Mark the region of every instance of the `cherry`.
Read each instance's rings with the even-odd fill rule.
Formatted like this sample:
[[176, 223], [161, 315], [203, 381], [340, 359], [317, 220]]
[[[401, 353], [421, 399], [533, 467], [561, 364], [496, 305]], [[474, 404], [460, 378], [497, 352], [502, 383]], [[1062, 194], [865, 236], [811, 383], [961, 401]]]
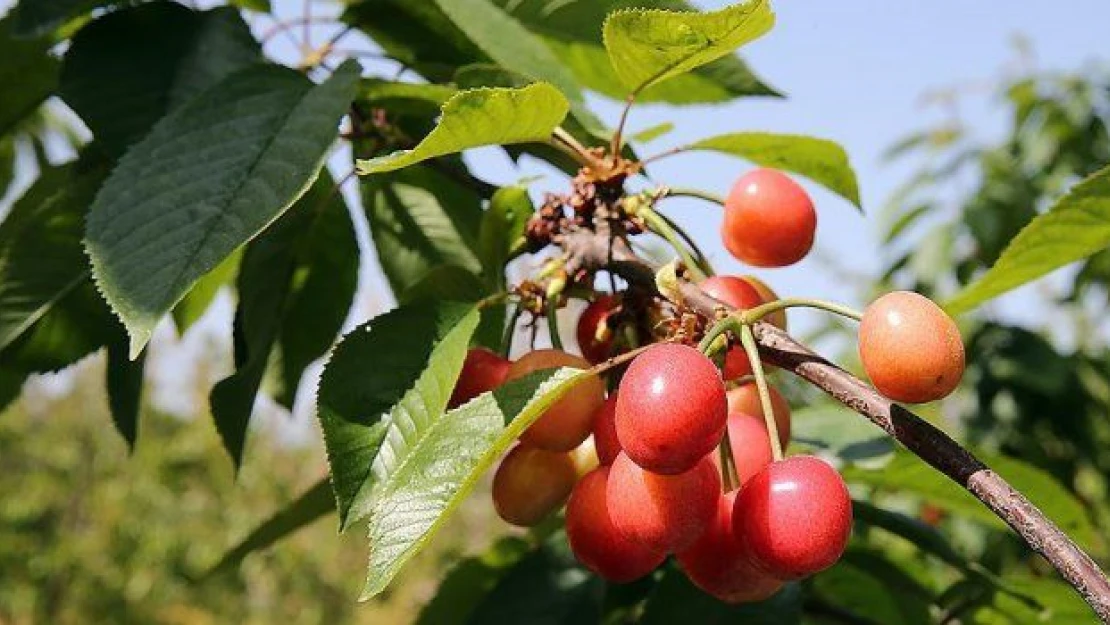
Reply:
[[773, 459], [770, 443], [770, 438], [765, 425], [762, 421], [748, 414], [730, 411], [728, 419], [728, 426], [729, 440], [738, 480], [740, 485], [746, 484], [750, 479], [771, 463]]
[[950, 394], [957, 386], [964, 372], [964, 347], [957, 327], [953, 320], [928, 298], [914, 292], [896, 291], [882, 296], [867, 307], [862, 318], [859, 331], [859, 353], [864, 368], [877, 390], [885, 396], [896, 401], [916, 403], [938, 400]]
[[612, 354], [614, 339], [613, 329], [609, 325], [609, 319], [619, 306], [621, 301], [618, 297], [611, 295], [602, 295], [588, 305], [579, 318], [576, 335], [580, 351], [587, 360], [595, 364], [599, 363], [609, 358]]
[[709, 456], [705, 456], [686, 472], [674, 475], [661, 475], [645, 470], [632, 461], [623, 451], [617, 457], [610, 469], [607, 491], [608, 508], [613, 525], [627, 539], [642, 544], [653, 551], [672, 552], [686, 548], [703, 533], [714, 518], [721, 486], [718, 469]]
[[[757, 385], [753, 382], [743, 384], [727, 391], [727, 400], [730, 414], [739, 413], [751, 416], [764, 423], [765, 416], [759, 396]], [[781, 447], [785, 449], [788, 445], [790, 437], [791, 427], [790, 407], [784, 397], [772, 386], [768, 386], [769, 393], [773, 410]]]
[[662, 551], [653, 551], [643, 545], [626, 539], [617, 531], [611, 520], [607, 502], [607, 487], [610, 471], [609, 467], [601, 466], [588, 474], [574, 487], [566, 511], [566, 531], [572, 551], [581, 563], [595, 573], [608, 580], [619, 583], [629, 582], [648, 574], [663, 562], [666, 554]]
[[[550, 408], [521, 435], [520, 440], [528, 445], [552, 451], [569, 451], [579, 445], [590, 433], [593, 415], [603, 402], [605, 390], [602, 381], [595, 375], [580, 382]], [[564, 367], [588, 369], [591, 365], [580, 357], [555, 349], [542, 349], [527, 353], [510, 366], [507, 379], [514, 380], [541, 369]]]
[[613, 391], [602, 406], [595, 414], [593, 420], [593, 437], [598, 459], [601, 465], [610, 465], [621, 451], [621, 447], [617, 436], [616, 425], [616, 407], [618, 391]]
[[588, 436], [583, 442], [570, 452], [567, 452], [575, 467], [578, 478], [580, 478], [598, 467], [600, 463], [594, 441], [593, 436]]
[[[767, 284], [755, 276], [749, 275], [741, 276], [741, 278], [750, 284], [760, 294], [763, 304], [777, 301], [779, 298], [776, 292]], [[768, 322], [782, 330], [787, 331], [787, 313], [786, 309], [779, 309], [763, 318]]]
[[502, 460], [494, 476], [492, 490], [494, 506], [499, 516], [508, 523], [523, 527], [530, 527], [537, 524], [561, 506], [567, 499], [578, 478], [574, 461], [568, 453], [552, 452], [518, 444]]
[[852, 520], [851, 500], [843, 479], [830, 465], [813, 456], [795, 456], [769, 465], [749, 480], [741, 489], [735, 503], [733, 518], [736, 536], [750, 552], [754, 563], [768, 574], [783, 580], [798, 579], [826, 569], [838, 560], [846, 547], [851, 532]]
[[755, 566], [743, 542], [737, 539], [733, 529], [733, 517], [735, 501], [738, 491], [734, 490], [719, 497], [716, 516], [704, 533], [687, 549], [678, 553], [677, 558], [687, 576], [698, 588], [720, 600], [731, 603], [757, 602], [771, 597], [782, 587], [783, 582], [767, 575]]
[[812, 200], [803, 188], [780, 171], [764, 168], [758, 168], [743, 175], [735, 182], [725, 202], [725, 214], [721, 230], [724, 245], [733, 256], [745, 263], [759, 267], [780, 267], [790, 265], [804, 258], [811, 249], [814, 239], [817, 217]]
[[631, 362], [620, 384], [615, 409], [616, 430], [620, 446], [636, 464], [650, 471], [666, 474], [677, 474], [688, 470], [717, 446], [723, 433], [727, 412], [727, 404], [723, 383], [717, 369], [711, 361], [692, 347], [671, 343], [658, 343], [651, 346]]
[[[733, 276], [713, 276], [705, 280], [699, 285], [702, 291], [720, 301], [742, 310], [746, 310], [763, 303], [763, 298], [755, 287], [747, 281], [741, 278]], [[725, 357], [724, 372], [725, 379], [733, 379], [753, 373], [752, 366], [745, 352], [741, 346], [734, 346], [728, 350]]]
[[458, 380], [448, 403], [448, 408], [454, 408], [467, 402], [483, 393], [494, 389], [501, 385], [506, 380], [511, 362], [486, 348], [470, 348], [467, 353]]

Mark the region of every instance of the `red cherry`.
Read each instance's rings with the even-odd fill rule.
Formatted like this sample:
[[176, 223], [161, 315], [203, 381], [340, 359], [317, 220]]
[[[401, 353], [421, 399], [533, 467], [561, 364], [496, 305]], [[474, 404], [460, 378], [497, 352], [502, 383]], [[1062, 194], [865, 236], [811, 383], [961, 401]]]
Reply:
[[459, 378], [448, 403], [448, 408], [454, 408], [467, 402], [481, 394], [496, 388], [505, 382], [511, 362], [486, 348], [471, 348], [467, 353]]
[[537, 524], [561, 506], [565, 502], [577, 480], [578, 475], [574, 461], [569, 454], [562, 452], [553, 452], [517, 444], [502, 460], [495, 473], [492, 488], [492, 497], [497, 514], [508, 523], [523, 527], [530, 527]]
[[620, 446], [636, 464], [655, 473], [674, 474], [687, 471], [717, 446], [723, 433], [728, 409], [723, 383], [717, 369], [709, 359], [693, 348], [673, 343], [658, 343], [649, 347], [631, 363], [620, 384], [615, 410], [616, 429]]
[[618, 391], [613, 391], [602, 406], [595, 414], [593, 420], [593, 431], [594, 443], [599, 463], [603, 465], [610, 465], [621, 451], [621, 447], [617, 436], [615, 416]]
[[608, 326], [609, 317], [616, 311], [622, 301], [614, 295], [602, 295], [588, 305], [579, 318], [576, 334], [580, 351], [585, 358], [592, 363], [597, 364], [609, 358], [612, 354], [614, 339], [613, 329]]
[[[522, 443], [552, 451], [570, 451], [579, 445], [590, 433], [593, 415], [605, 400], [605, 389], [601, 380], [595, 375], [580, 382], [550, 408], [521, 435], [520, 439]], [[514, 380], [541, 369], [564, 367], [588, 369], [591, 365], [581, 358], [556, 349], [542, 349], [527, 353], [510, 366], [507, 379]]]
[[[758, 291], [752, 284], [741, 278], [732, 276], [713, 276], [705, 280], [699, 285], [703, 292], [717, 299], [738, 309], [747, 310], [763, 303], [763, 298]], [[742, 347], [734, 346], [725, 354], [724, 377], [730, 380], [753, 373], [752, 366]]]
[[773, 458], [770, 446], [770, 438], [765, 425], [761, 420], [750, 415], [731, 411], [728, 418], [728, 429], [730, 446], [740, 485], [746, 484], [750, 479], [761, 471], [772, 462]]
[[[734, 412], [752, 416], [763, 423], [764, 413], [758, 392], [757, 386], [754, 382], [741, 385], [727, 391], [727, 398], [730, 414]], [[791, 429], [791, 420], [789, 404], [781, 394], [772, 386], [768, 386], [769, 393], [773, 410], [781, 447], [785, 449], [789, 444]]]
[[701, 535], [714, 518], [721, 486], [718, 469], [709, 456], [705, 456], [686, 472], [674, 475], [661, 475], [644, 470], [622, 452], [611, 466], [607, 494], [610, 517], [614, 526], [625, 538], [642, 544], [654, 551], [672, 552], [684, 549]]
[[725, 202], [725, 215], [721, 230], [724, 245], [734, 257], [750, 265], [761, 267], [780, 267], [790, 265], [804, 258], [811, 249], [814, 239], [817, 217], [812, 200], [803, 188], [786, 175], [774, 169], [759, 168], [745, 174], [736, 181]]
[[566, 531], [572, 551], [582, 564], [603, 578], [619, 583], [629, 582], [648, 574], [663, 562], [666, 553], [659, 551], [653, 551], [638, 543], [625, 539], [612, 524], [607, 503], [607, 485], [611, 468], [601, 466], [586, 475], [573, 489], [566, 511]]
[[852, 522], [851, 498], [843, 479], [830, 465], [813, 456], [796, 456], [769, 465], [745, 484], [736, 500], [734, 512], [734, 532], [750, 552], [754, 563], [770, 575], [783, 580], [799, 579], [830, 567], [841, 557], [850, 537]]
[[893, 400], [912, 403], [932, 401], [945, 397], [957, 387], [964, 371], [964, 348], [958, 327], [948, 315], [928, 298], [913, 292], [899, 291], [886, 294], [875, 301], [864, 311], [859, 330], [859, 352], [864, 369], [879, 392]]
[[687, 549], [677, 554], [677, 559], [691, 582], [708, 594], [728, 603], [741, 603], [762, 601], [772, 596], [782, 587], [783, 583], [761, 571], [752, 563], [750, 555], [733, 531], [733, 510], [738, 491], [734, 490], [720, 496], [716, 517], [703, 534]]

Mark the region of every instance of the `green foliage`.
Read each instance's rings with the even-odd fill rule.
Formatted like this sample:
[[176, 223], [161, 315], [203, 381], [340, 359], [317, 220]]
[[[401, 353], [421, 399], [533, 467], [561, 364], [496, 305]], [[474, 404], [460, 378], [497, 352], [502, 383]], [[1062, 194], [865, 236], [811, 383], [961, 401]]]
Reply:
[[707, 625], [721, 625], [740, 622], [755, 625], [790, 625], [802, 622], [801, 589], [796, 583], [788, 584], [774, 596], [762, 602], [737, 605], [729, 605], [712, 598], [695, 587], [679, 568], [672, 566], [666, 568], [661, 580], [647, 600], [640, 623], [644, 625], [666, 625], [678, 622], [695, 622]]
[[122, 335], [108, 345], [106, 369], [106, 386], [112, 420], [117, 430], [127, 443], [129, 447], [133, 449], [138, 436], [138, 428], [145, 367], [145, 353], [133, 361], [128, 358], [126, 341]]
[[66, 22], [101, 6], [117, 4], [119, 0], [54, 0], [47, 2], [36, 0], [19, 0], [11, 15], [13, 32], [19, 37], [34, 37], [46, 35]]
[[421, 611], [416, 621], [416, 625], [463, 625], [468, 622], [477, 607], [497, 585], [499, 581], [512, 573], [515, 565], [531, 551], [531, 546], [527, 540], [512, 535], [499, 540], [481, 554], [463, 559], [456, 563], [446, 575], [432, 598]]
[[613, 67], [620, 80], [634, 93], [718, 59], [769, 31], [775, 19], [766, 0], [748, 0], [718, 11], [707, 13], [654, 10], [627, 10], [615, 12], [607, 17], [603, 27], [604, 41]]
[[387, 156], [357, 161], [358, 172], [363, 175], [392, 171], [435, 157], [460, 152], [464, 149], [486, 145], [522, 143], [546, 140], [555, 128], [566, 116], [568, 110], [567, 99], [549, 84], [536, 83], [517, 89], [478, 89], [461, 92], [453, 96], [443, 104], [440, 121], [436, 128], [413, 149], [400, 151]]
[[178, 335], [184, 335], [194, 323], [203, 316], [221, 289], [231, 284], [238, 272], [243, 248], [238, 250], [230, 255], [215, 268], [197, 280], [189, 291], [174, 307], [171, 312]]
[[848, 156], [842, 147], [831, 141], [806, 136], [750, 132], [721, 135], [697, 141], [686, 147], [693, 150], [712, 150], [739, 157], [762, 166], [793, 172], [811, 179], [848, 200], [862, 210], [856, 175], [849, 162]]
[[[13, 34], [13, 20], [19, 20], [10, 16], [0, 20], [0, 84], [4, 84], [5, 96], [0, 102], [0, 136], [7, 134], [21, 121], [30, 116], [33, 112], [56, 88], [60, 63], [46, 52], [52, 43], [46, 38], [20, 39]], [[9, 172], [10, 168], [2, 168], [0, 172]]]
[[492, 196], [488, 208], [483, 215], [479, 230], [478, 251], [487, 281], [494, 289], [499, 290], [506, 288], [503, 267], [512, 254], [522, 243], [527, 223], [535, 210], [525, 186], [503, 186]]
[[957, 314], [971, 309], [988, 300], [1070, 263], [1086, 258], [1110, 246], [1110, 167], [1101, 170], [1074, 187], [1047, 212], [1033, 219], [1008, 245], [990, 270], [947, 302], [944, 307], [951, 314]]
[[235, 73], [159, 122], [147, 137], [130, 149], [102, 188], [89, 212], [86, 245], [99, 289], [129, 330], [132, 358], [146, 345], [156, 323], [172, 308], [196, 281], [287, 209], [313, 182], [335, 137], [335, 125], [352, 98], [359, 65], [351, 61], [318, 87], [290, 69], [262, 66]]

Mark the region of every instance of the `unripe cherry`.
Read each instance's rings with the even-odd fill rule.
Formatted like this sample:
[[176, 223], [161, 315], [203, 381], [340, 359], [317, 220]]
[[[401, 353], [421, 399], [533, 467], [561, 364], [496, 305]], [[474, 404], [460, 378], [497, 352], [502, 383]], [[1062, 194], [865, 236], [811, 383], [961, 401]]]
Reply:
[[676, 474], [690, 469], [717, 445], [723, 433], [727, 412], [727, 404], [723, 383], [717, 369], [711, 361], [694, 348], [672, 343], [658, 343], [649, 347], [630, 364], [620, 384], [615, 409], [616, 429], [620, 446], [636, 464], [655, 473]]
[[593, 422], [593, 437], [598, 459], [601, 465], [611, 465], [621, 450], [616, 429], [616, 404], [619, 391], [614, 391], [594, 415]]
[[733, 518], [736, 536], [750, 552], [754, 563], [768, 574], [783, 580], [799, 579], [830, 567], [840, 558], [849, 540], [852, 523], [851, 499], [843, 479], [830, 465], [813, 456], [795, 456], [769, 465], [744, 484], [736, 500]]
[[688, 471], [674, 475], [661, 475], [642, 469], [623, 452], [616, 459], [610, 469], [607, 496], [609, 514], [615, 528], [627, 539], [641, 544], [653, 551], [671, 552], [685, 549], [704, 532], [715, 516], [721, 485], [718, 469], [709, 456], [703, 457]]
[[574, 461], [568, 453], [553, 452], [518, 444], [502, 460], [495, 473], [492, 488], [492, 496], [495, 508], [499, 516], [508, 523], [523, 527], [534, 526], [563, 505], [577, 481], [578, 475]]
[[813, 246], [817, 217], [813, 203], [807, 192], [789, 177], [776, 169], [758, 168], [740, 177], [735, 183], [725, 201], [725, 212], [721, 233], [724, 246], [734, 257], [750, 265], [761, 267], [780, 267], [790, 265], [805, 257]]
[[589, 362], [596, 364], [608, 359], [611, 355], [615, 336], [613, 329], [609, 327], [608, 322], [609, 318], [620, 305], [621, 300], [613, 295], [602, 295], [590, 303], [582, 313], [577, 324], [576, 335], [580, 351]]
[[[730, 414], [735, 412], [751, 416], [764, 423], [764, 412], [756, 384], [752, 382], [743, 384], [727, 391], [727, 400]], [[769, 393], [781, 447], [785, 449], [789, 444], [791, 429], [791, 418], [789, 404], [781, 394], [772, 386], [768, 386]]]
[[468, 351], [455, 387], [448, 403], [448, 408], [453, 408], [463, 404], [483, 393], [495, 389], [506, 380], [511, 362], [486, 348], [472, 348]]
[[[551, 451], [569, 451], [579, 445], [590, 433], [593, 415], [603, 402], [605, 390], [602, 381], [596, 376], [591, 376], [576, 385], [551, 407], [521, 435], [520, 440], [526, 444]], [[527, 353], [510, 366], [507, 379], [514, 380], [539, 370], [562, 367], [588, 369], [591, 365], [580, 357], [555, 349], [542, 349]]]
[[[750, 284], [760, 295], [764, 304], [773, 302], [779, 300], [777, 293], [767, 284], [755, 276], [751, 275], [740, 276], [741, 278]], [[784, 307], [764, 317], [766, 321], [786, 332], [788, 326], [787, 319], [787, 311]]]
[[[763, 298], [754, 286], [745, 280], [734, 276], [711, 276], [699, 284], [701, 290], [712, 297], [741, 310], [747, 310], [763, 303]], [[723, 372], [725, 379], [731, 380], [746, 375], [750, 375], [753, 371], [751, 364], [742, 346], [734, 346], [726, 352]]]
[[919, 294], [903, 290], [885, 294], [868, 306], [863, 315], [859, 331], [859, 353], [864, 368], [877, 390], [885, 396], [896, 401], [916, 403], [938, 400], [950, 394], [959, 383], [964, 371], [964, 348], [958, 328], [952, 319], [932, 301]]
[[729, 442], [740, 486], [746, 484], [750, 479], [772, 463], [773, 457], [770, 445], [770, 437], [762, 420], [751, 415], [730, 411], [728, 421]]
[[720, 600], [729, 603], [758, 602], [771, 597], [783, 586], [783, 582], [768, 575], [753, 564], [749, 553], [733, 531], [733, 512], [738, 490], [720, 495], [716, 516], [704, 533], [687, 549], [678, 553], [677, 558], [687, 576], [698, 588]]
[[579, 562], [598, 575], [612, 582], [623, 583], [629, 582], [648, 574], [662, 563], [666, 554], [662, 551], [653, 551], [643, 545], [626, 539], [616, 529], [611, 521], [607, 501], [607, 486], [610, 470], [608, 466], [601, 466], [583, 477], [573, 489], [566, 511], [566, 532], [571, 548]]

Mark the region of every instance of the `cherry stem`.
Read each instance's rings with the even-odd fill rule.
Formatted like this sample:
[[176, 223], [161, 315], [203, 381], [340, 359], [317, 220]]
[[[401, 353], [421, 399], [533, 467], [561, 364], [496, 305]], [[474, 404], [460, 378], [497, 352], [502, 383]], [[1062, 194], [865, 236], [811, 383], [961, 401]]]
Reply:
[[691, 149], [690, 147], [685, 145], [672, 148], [643, 159], [640, 162], [641, 166], [653, 162], [657, 161], [670, 156], [685, 152]]
[[509, 358], [511, 353], [514, 339], [519, 319], [522, 313], [522, 309], [518, 304], [514, 309], [512, 314], [503, 332], [501, 343], [501, 355], [506, 358]]
[[699, 266], [707, 276], [714, 276], [715, 272], [707, 257], [691, 236], [672, 219], [666, 215], [657, 211], [653, 211], [655, 215], [675, 231], [699, 260]]
[[552, 137], [549, 144], [564, 152], [573, 159], [581, 164], [599, 169], [605, 169], [604, 164], [592, 154], [566, 130], [561, 127], [556, 127], [552, 133]]
[[752, 367], [770, 441], [773, 461], [780, 461], [784, 457], [770, 395], [760, 355], [750, 325], [743, 325], [740, 330], [741, 343], [747, 355]]
[[636, 99], [637, 92], [633, 92], [628, 95], [618, 123], [618, 125], [612, 136], [610, 149], [612, 158], [615, 160], [621, 152], [623, 141], [623, 131], [630, 111]]
[[716, 194], [698, 189], [682, 187], [667, 187], [665, 192], [662, 197], [690, 197], [700, 199], [720, 205], [724, 207], [725, 202], [725, 198]]
[[699, 279], [704, 278], [711, 274], [711, 269], [707, 272], [703, 264], [704, 259], [695, 257], [691, 250], [681, 242], [674, 228], [660, 217], [659, 213], [650, 208], [642, 207], [637, 213], [644, 221], [650, 230], [665, 239], [680, 256], [685, 265], [696, 273]]
[[733, 313], [739, 320], [741, 324], [750, 325], [775, 312], [789, 308], [804, 307], [822, 310], [843, 316], [859, 322], [862, 318], [862, 314], [852, 308], [832, 302], [808, 298], [785, 298], [759, 305], [743, 311]]
[[557, 294], [547, 297], [546, 316], [550, 341], [553, 348], [562, 351], [564, 350], [558, 325], [558, 319], [557, 315], [559, 298]]
[[731, 491], [740, 486], [740, 481], [734, 457], [733, 456], [726, 416], [726, 425], [721, 442], [719, 445], [719, 450], [721, 465], [722, 482], [726, 493]]

